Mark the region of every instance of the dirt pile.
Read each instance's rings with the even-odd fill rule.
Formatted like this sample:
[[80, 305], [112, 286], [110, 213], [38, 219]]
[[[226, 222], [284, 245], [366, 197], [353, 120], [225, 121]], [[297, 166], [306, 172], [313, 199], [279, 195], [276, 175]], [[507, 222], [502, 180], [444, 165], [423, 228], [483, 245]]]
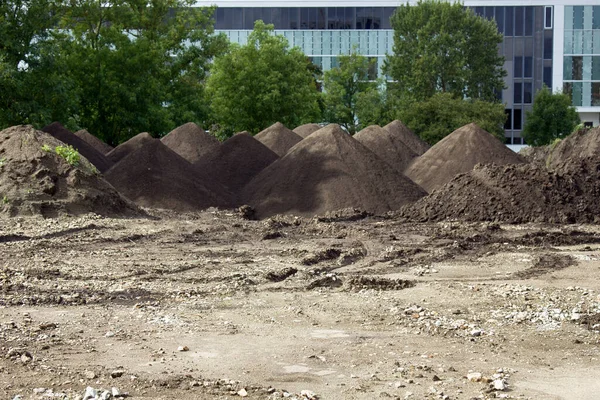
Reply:
[[53, 123], [43, 128], [42, 131], [48, 133], [55, 138], [66, 144], [73, 146], [80, 154], [88, 160], [102, 173], [106, 171], [114, 164], [102, 153], [67, 129], [58, 122], [53, 122]]
[[277, 155], [247, 132], [240, 132], [227, 140], [213, 153], [209, 155], [195, 165], [199, 171], [205, 171], [216, 179], [233, 193], [237, 195], [248, 182], [261, 171], [276, 160], [279, 159]]
[[477, 163], [494, 163], [498, 165], [526, 163], [525, 159], [508, 148], [495, 137], [472, 122], [456, 130], [435, 145], [410, 165], [405, 172], [406, 175], [430, 193], [435, 189], [450, 181], [458, 174], [467, 172], [473, 169]]
[[254, 137], [259, 141], [280, 157], [282, 157], [295, 145], [303, 139], [302, 137], [290, 130], [281, 123], [277, 122], [259, 133]]
[[553, 145], [548, 146], [548, 154], [546, 160], [546, 166], [552, 170], [563, 172], [571, 172], [576, 171], [580, 168], [582, 163], [586, 165], [590, 168], [595, 168], [600, 166], [600, 127], [588, 129], [582, 129], [569, 135], [569, 136]]
[[165, 145], [159, 140], [153, 140], [125, 157], [105, 174], [106, 179], [121, 193], [139, 205], [144, 207], [159, 208], [181, 211], [196, 211], [212, 207], [227, 207], [231, 206], [231, 201], [224, 188], [213, 180], [198, 173], [194, 167], [183, 158]]
[[398, 138], [415, 153], [420, 156], [421, 155], [428, 151], [431, 146], [414, 133], [405, 125], [399, 120], [395, 120], [383, 127], [383, 128], [389, 131], [393, 136]]
[[382, 160], [336, 125], [332, 124], [312, 134], [297, 145], [285, 156], [269, 166], [257, 176], [245, 187], [241, 198], [256, 209], [257, 216], [261, 218], [283, 213], [311, 216], [349, 207], [356, 207], [367, 211], [380, 213], [397, 209], [424, 196], [425, 192], [412, 181], [393, 170]]
[[412, 160], [418, 156], [415, 152], [408, 147], [402, 140], [402, 136], [391, 130], [384, 129], [377, 125], [373, 125], [365, 128], [353, 136], [353, 137], [370, 150], [397, 170], [398, 172], [403, 173]]
[[178, 127], [162, 138], [161, 142], [192, 164], [198, 162], [207, 154], [214, 152], [220, 146], [220, 142], [214, 136], [207, 134], [204, 130], [194, 123], [190, 122]]
[[150, 134], [146, 132], [142, 132], [123, 143], [122, 143], [109, 152], [106, 156], [110, 161], [116, 164], [118, 162], [129, 154], [144, 146], [146, 144], [155, 140]]
[[89, 144], [102, 154], [106, 155], [109, 152], [114, 148], [101, 140], [84, 129], [83, 129], [73, 133], [77, 136]]
[[322, 128], [317, 124], [313, 123], [309, 123], [307, 124], [301, 125], [292, 130], [294, 131], [293, 132], [297, 134], [303, 138], [305, 138], [314, 132]]
[[89, 161], [81, 156], [79, 160], [72, 160], [71, 164], [62, 156], [56, 153], [56, 146], [64, 146], [64, 143], [44, 132], [35, 130], [32, 126], [23, 125], [5, 129], [0, 134], [0, 216], [41, 215], [48, 218], [64, 214], [73, 215], [92, 213], [107, 216], [130, 216], [141, 215], [141, 211], [133, 204], [119, 194], [111, 185], [107, 183]]
[[492, 221], [510, 223], [544, 222], [551, 223], [577, 223], [600, 222], [600, 172], [588, 169], [583, 165], [576, 171], [568, 173], [557, 173], [535, 164], [518, 164], [500, 166], [491, 164], [479, 164], [470, 172], [458, 175], [453, 180], [419, 201], [402, 209], [399, 215], [414, 221], [437, 221], [449, 219], [467, 221]]

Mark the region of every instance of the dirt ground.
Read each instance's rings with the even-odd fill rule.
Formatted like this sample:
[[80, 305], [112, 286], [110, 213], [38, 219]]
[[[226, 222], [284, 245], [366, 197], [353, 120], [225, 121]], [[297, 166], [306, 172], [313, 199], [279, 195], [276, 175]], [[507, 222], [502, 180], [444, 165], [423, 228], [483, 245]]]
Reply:
[[331, 222], [282, 216], [263, 221], [248, 221], [233, 213], [211, 211], [195, 214], [152, 213], [155, 218], [118, 220], [93, 216], [50, 219], [27, 218], [3, 219], [0, 228], [0, 399], [83, 398], [87, 386], [99, 395], [114, 388], [134, 399], [421, 399], [597, 399], [600, 387], [600, 226], [512, 225], [448, 223], [408, 224], [383, 218]]

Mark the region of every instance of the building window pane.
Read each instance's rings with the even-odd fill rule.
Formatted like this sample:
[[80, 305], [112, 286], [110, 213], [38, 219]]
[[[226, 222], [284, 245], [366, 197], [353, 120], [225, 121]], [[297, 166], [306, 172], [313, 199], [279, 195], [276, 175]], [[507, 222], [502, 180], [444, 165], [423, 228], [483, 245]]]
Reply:
[[475, 14], [479, 16], [483, 16], [484, 14], [484, 7], [475, 7], [475, 11], [474, 9]]
[[581, 56], [575, 56], [573, 57], [572, 58], [572, 80], [582, 80], [583, 78], [583, 57]]
[[514, 65], [513, 63], [514, 77], [517, 78], [522, 78], [523, 76], [523, 57], [519, 56], [515, 57], [514, 58]]
[[573, 29], [583, 29], [584, 10], [584, 6], [574, 6], [573, 9]]
[[289, 9], [289, 21], [290, 29], [299, 29], [299, 9], [294, 7]]
[[513, 129], [516, 130], [521, 130], [522, 128], [522, 110], [520, 109], [514, 109], [513, 114]]
[[524, 11], [524, 7], [515, 7], [515, 25], [514, 36], [523, 36]]
[[533, 57], [528, 56], [524, 56], [524, 77], [526, 78], [530, 78], [532, 77], [533, 69]]
[[593, 14], [592, 25], [592, 29], [600, 29], [600, 6], [593, 6]]
[[522, 143], [522, 138], [520, 137], [514, 137], [513, 140], [513, 144], [516, 145], [521, 145]]
[[506, 130], [511, 130], [512, 128], [512, 109], [505, 109], [506, 118], [504, 128]]
[[300, 8], [300, 29], [308, 29], [309, 25], [309, 9], [307, 8]]
[[396, 8], [390, 7], [386, 7], [383, 9], [382, 22], [381, 28], [384, 29], [391, 29], [391, 16], [392, 16], [395, 9]]
[[348, 7], [346, 8], [345, 9], [345, 18], [344, 29], [355, 29], [355, 8], [353, 7]]
[[381, 29], [381, 22], [382, 8], [380, 7], [375, 7], [377, 8], [373, 8], [373, 29]]
[[564, 83], [563, 84], [563, 93], [569, 96], [570, 99], [571, 97], [571, 101], [572, 103], [573, 87], [573, 83], [571, 82], [566, 82]]
[[489, 6], [485, 8], [485, 17], [486, 19], [491, 20], [494, 18], [494, 7]]
[[504, 34], [504, 7], [495, 7], [495, 19], [497, 24], [498, 30], [500, 33]]
[[543, 58], [546, 59], [551, 60], [553, 57], [553, 36], [549, 36], [544, 38], [543, 51]]
[[513, 100], [514, 104], [521, 104], [522, 102], [522, 83], [520, 82], [515, 82], [513, 87], [514, 93]]
[[533, 36], [534, 22], [534, 7], [529, 6], [525, 8], [525, 36]]
[[593, 56], [592, 59], [592, 68], [591, 79], [594, 80], [599, 80], [600, 82], [600, 56]]
[[544, 67], [543, 70], [543, 82], [548, 88], [552, 88], [552, 67]]
[[592, 94], [591, 105], [594, 106], [600, 106], [600, 82], [593, 82], [592, 85]]
[[531, 104], [532, 102], [533, 91], [532, 86], [532, 82], [524, 82], [523, 87], [523, 103], [526, 104]]
[[547, 6], [546, 8], [545, 6], [545, 28], [547, 29], [551, 29], [553, 25], [552, 24], [552, 13], [553, 9], [551, 6]]
[[230, 9], [231, 13], [232, 25], [232, 29], [243, 29], [243, 8], [232, 8]]
[[583, 98], [582, 99], [583, 90], [583, 86], [582, 82], [575, 82], [573, 83], [572, 96], [572, 104], [575, 106], [582, 106], [582, 102]]
[[506, 7], [505, 10], [505, 36], [514, 36], [514, 7]]
[[321, 29], [322, 30], [326, 29], [327, 13], [327, 8], [323, 7], [319, 7], [321, 8], [317, 8], [317, 29]]

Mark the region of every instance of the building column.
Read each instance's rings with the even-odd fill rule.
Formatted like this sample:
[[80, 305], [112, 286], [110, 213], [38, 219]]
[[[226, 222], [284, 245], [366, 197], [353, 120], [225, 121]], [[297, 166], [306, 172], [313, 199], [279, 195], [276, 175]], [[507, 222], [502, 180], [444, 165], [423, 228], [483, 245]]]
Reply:
[[553, 75], [553, 92], [561, 91], [562, 93], [563, 87], [564, 51], [564, 39], [565, 35], [564, 28], [564, 21], [564, 5], [555, 5], [553, 9], [553, 69], [552, 67]]

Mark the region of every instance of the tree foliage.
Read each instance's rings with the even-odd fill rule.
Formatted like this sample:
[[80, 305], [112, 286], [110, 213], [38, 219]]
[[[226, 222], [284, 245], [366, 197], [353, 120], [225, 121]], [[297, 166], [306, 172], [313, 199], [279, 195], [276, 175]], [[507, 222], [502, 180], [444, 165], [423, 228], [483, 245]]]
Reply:
[[503, 104], [477, 100], [467, 100], [455, 98], [449, 93], [439, 93], [426, 100], [416, 102], [406, 99], [401, 101], [402, 105], [396, 117], [401, 120], [414, 132], [427, 142], [433, 145], [458, 128], [473, 122], [485, 130], [493, 134], [504, 143], [504, 132], [503, 127], [506, 117]]
[[477, 16], [460, 3], [450, 3], [438, 0], [421, 0], [415, 5], [405, 4], [398, 7], [391, 20], [394, 31], [393, 53], [386, 59], [385, 68], [387, 72], [399, 85], [402, 90], [417, 100], [424, 100], [439, 92], [455, 94], [454, 96], [494, 101], [496, 92], [504, 87], [503, 57], [498, 54], [498, 46], [503, 39], [494, 22]]
[[278, 121], [287, 126], [293, 127], [307, 122], [313, 122], [319, 118], [318, 93], [313, 76], [314, 70], [306, 56], [297, 48], [290, 48], [286, 39], [282, 36], [273, 34], [274, 25], [266, 25], [260, 20], [255, 23], [254, 30], [250, 33], [247, 44], [242, 46], [233, 43], [227, 53], [215, 59], [207, 85], [213, 116], [222, 135], [228, 136], [235, 132], [245, 130], [256, 133]]
[[549, 144], [558, 138], [563, 138], [569, 135], [579, 123], [580, 119], [574, 106], [572, 106], [570, 97], [566, 94], [560, 93], [553, 93], [545, 86], [536, 94], [532, 111], [526, 111], [527, 118], [522, 133], [523, 137], [528, 144], [535, 146], [540, 146]]
[[325, 119], [329, 122], [336, 123], [344, 127], [350, 134], [354, 134], [372, 120], [376, 118], [376, 114], [381, 110], [380, 98], [377, 89], [377, 82], [369, 80], [369, 71], [375, 67], [375, 61], [354, 52], [349, 55], [339, 57], [339, 66], [326, 71], [324, 75], [324, 95]]

